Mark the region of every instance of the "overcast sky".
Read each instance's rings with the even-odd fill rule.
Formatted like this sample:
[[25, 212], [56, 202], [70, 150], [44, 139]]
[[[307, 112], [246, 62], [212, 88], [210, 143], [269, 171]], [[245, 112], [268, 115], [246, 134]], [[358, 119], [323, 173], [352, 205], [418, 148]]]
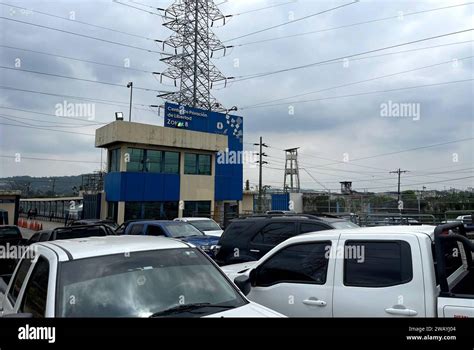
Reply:
[[[276, 188], [283, 186], [284, 148], [300, 147], [300, 175], [303, 188], [338, 190], [338, 181], [354, 181], [353, 189], [375, 191], [396, 190], [397, 176], [388, 172], [400, 168], [411, 171], [403, 176], [403, 189], [441, 189], [474, 187], [474, 103], [472, 31], [420, 42], [328, 63], [251, 79], [244, 78], [254, 74], [278, 71], [468, 29], [474, 27], [474, 5], [465, 1], [363, 1], [291, 24], [234, 40], [230, 39], [352, 2], [303, 0], [250, 13], [243, 12], [288, 2], [284, 0], [231, 0], [219, 6], [224, 14], [243, 14], [232, 17], [227, 25], [212, 30], [227, 45], [235, 45], [226, 57], [215, 59], [214, 64], [226, 75], [237, 80], [212, 92], [225, 107], [239, 106], [238, 114], [244, 118], [244, 148], [251, 152], [260, 135], [270, 147], [266, 151], [269, 164], [264, 171], [264, 183]], [[0, 88], [0, 106], [38, 112], [42, 115], [0, 107], [0, 177], [19, 175], [44, 176], [75, 175], [100, 169], [101, 151], [94, 147], [94, 131], [99, 125], [83, 119], [67, 119], [54, 116], [58, 103], [94, 103], [96, 123], [107, 123], [114, 120], [114, 112], [121, 111], [128, 117], [129, 90], [124, 86], [131, 80], [135, 86], [157, 90], [174, 90], [170, 81], [160, 84], [150, 72], [161, 72], [167, 67], [159, 61], [161, 48], [151, 39], [165, 39], [172, 33], [163, 27], [161, 17], [109, 1], [29, 1], [1, 0], [2, 3], [28, 8], [33, 12], [0, 5], [1, 16], [9, 19], [0, 19], [0, 85], [4, 87], [87, 98], [117, 101], [115, 105]], [[161, 125], [164, 118], [143, 106], [161, 104], [156, 92], [134, 89], [133, 121]], [[112, 86], [24, 72], [17, 69], [42, 72], [122, 85]], [[167, 8], [173, 1], [137, 0], [140, 4], [123, 2], [150, 11], [144, 4]], [[258, 181], [258, 170], [246, 164], [244, 176], [254, 186]], [[395, 107], [408, 103], [413, 108], [407, 117], [394, 117]], [[129, 61], [130, 68], [112, 67], [56, 57], [64, 56], [122, 67]], [[77, 21], [85, 22], [137, 35], [133, 36], [85, 25]], [[34, 12], [35, 10], [74, 20], [69, 21]], [[19, 50], [11, 47], [50, 53], [54, 56]], [[26, 24], [21, 22], [56, 28], [63, 32]], [[273, 100], [266, 106], [253, 106]], [[41, 160], [28, 158], [55, 159], [60, 161]], [[63, 31], [78, 33], [82, 36], [68, 34]], [[440, 9], [459, 4], [467, 5]], [[434, 10], [417, 14], [409, 13]]]

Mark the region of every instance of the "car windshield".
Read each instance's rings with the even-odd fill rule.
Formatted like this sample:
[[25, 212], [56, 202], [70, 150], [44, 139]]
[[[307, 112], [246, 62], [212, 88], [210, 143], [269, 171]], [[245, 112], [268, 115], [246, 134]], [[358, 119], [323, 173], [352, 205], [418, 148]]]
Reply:
[[194, 221], [188, 221], [190, 224], [194, 226], [198, 229], [202, 231], [210, 231], [221, 230], [220, 226], [218, 224], [211, 220], [196, 220]]
[[20, 235], [20, 231], [17, 228], [13, 227], [0, 227], [0, 237], [15, 237]]
[[359, 228], [360, 226], [349, 221], [335, 221], [337, 222], [332, 222], [331, 225], [336, 229], [346, 229]]
[[202, 232], [192, 225], [187, 223], [171, 222], [173, 223], [168, 223], [164, 225], [172, 237], [177, 238], [193, 236], [199, 236], [204, 235], [203, 232]]
[[62, 317], [148, 317], [155, 314], [168, 315], [167, 310], [174, 310], [169, 316], [179, 314], [198, 317], [227, 310], [247, 304], [245, 300], [214, 265], [196, 248], [178, 248], [173, 249], [133, 252], [126, 254], [118, 254], [75, 260], [61, 263], [58, 290], [57, 316]]

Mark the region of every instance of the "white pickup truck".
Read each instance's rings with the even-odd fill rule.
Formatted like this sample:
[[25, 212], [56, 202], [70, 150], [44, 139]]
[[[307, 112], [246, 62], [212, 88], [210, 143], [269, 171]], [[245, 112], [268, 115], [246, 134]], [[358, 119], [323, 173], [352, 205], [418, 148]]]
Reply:
[[282, 242], [258, 261], [225, 266], [223, 270], [251, 300], [291, 317], [474, 317], [474, 269], [472, 255], [474, 244], [467, 238], [462, 224], [453, 223], [437, 226], [393, 226], [321, 231], [297, 236]]
[[19, 262], [13, 274], [7, 281], [0, 279], [0, 315], [4, 317], [214, 317], [282, 317], [282, 315], [247, 300], [237, 287], [231, 283], [214, 262], [201, 251], [188, 243], [164, 237], [105, 236], [37, 243], [30, 246]]

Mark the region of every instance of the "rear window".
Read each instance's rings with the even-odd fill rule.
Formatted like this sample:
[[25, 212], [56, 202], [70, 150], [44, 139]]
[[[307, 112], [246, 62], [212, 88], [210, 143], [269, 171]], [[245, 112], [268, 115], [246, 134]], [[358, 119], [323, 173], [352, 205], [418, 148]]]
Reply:
[[355, 287], [388, 287], [407, 283], [411, 281], [413, 276], [411, 249], [409, 244], [404, 241], [346, 241], [344, 248], [344, 285]]
[[106, 231], [100, 227], [92, 227], [90, 228], [85, 228], [66, 230], [61, 230], [56, 233], [56, 239], [69, 239], [82, 238], [98, 236], [104, 236], [106, 235]]
[[241, 221], [236, 221], [232, 222], [224, 232], [221, 238], [222, 239], [231, 239], [234, 237], [238, 236], [243, 235], [250, 229], [252, 225], [255, 225], [255, 222], [247, 222], [240, 220]]

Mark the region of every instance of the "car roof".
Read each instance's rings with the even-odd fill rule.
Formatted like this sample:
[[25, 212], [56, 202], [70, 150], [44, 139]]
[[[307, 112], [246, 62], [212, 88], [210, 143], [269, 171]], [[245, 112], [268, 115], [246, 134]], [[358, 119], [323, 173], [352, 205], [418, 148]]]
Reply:
[[[428, 225], [419, 225], [415, 226], [411, 225], [393, 225], [391, 226], [385, 226], [365, 227], [346, 229], [337, 229], [324, 231], [324, 235], [331, 235], [338, 236], [342, 234], [356, 235], [359, 234], [376, 234], [380, 235], [387, 234], [413, 234], [422, 236], [426, 237], [427, 236], [433, 239], [434, 237], [434, 230], [436, 226]], [[306, 233], [295, 237], [302, 237], [306, 238], [313, 237], [318, 237], [317, 231], [312, 233]]]
[[175, 223], [182, 224], [183, 222], [176, 221], [170, 220], [139, 220], [141, 221], [136, 221], [128, 223], [131, 225], [134, 224], [154, 224], [171, 223]]
[[339, 222], [348, 222], [348, 220], [341, 218], [331, 218], [319, 216], [319, 217], [313, 216], [315, 217], [311, 217], [295, 214], [290, 215], [278, 215], [274, 216], [270, 215], [252, 216], [245, 217], [233, 219], [232, 222], [247, 221], [260, 221], [267, 220], [271, 221], [276, 220], [299, 221], [318, 222], [326, 223]]
[[184, 218], [180, 218], [180, 220], [187, 221], [207, 221], [212, 220], [212, 219], [205, 217], [182, 217]]
[[67, 261], [102, 256], [125, 253], [131, 253], [140, 251], [161, 250], [167, 249], [188, 248], [192, 246], [182, 241], [176, 239], [158, 236], [137, 236], [126, 235], [122, 236], [107, 236], [82, 238], [35, 243], [31, 246], [41, 245], [55, 251], [59, 258], [59, 261]]

